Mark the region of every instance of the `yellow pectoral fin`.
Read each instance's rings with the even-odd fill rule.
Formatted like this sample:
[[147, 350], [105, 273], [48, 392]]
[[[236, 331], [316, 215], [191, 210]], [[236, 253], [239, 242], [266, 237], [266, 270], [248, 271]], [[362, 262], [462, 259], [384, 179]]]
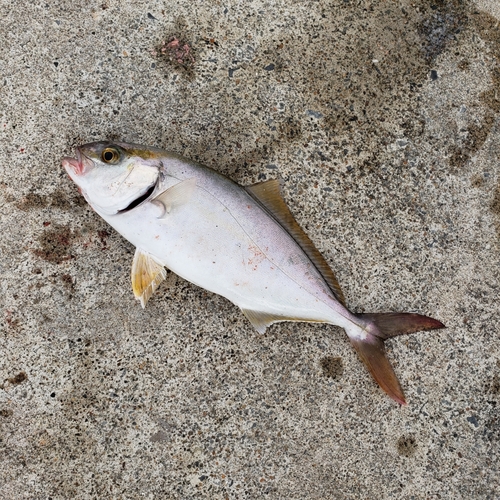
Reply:
[[166, 277], [166, 271], [163, 265], [151, 256], [139, 249], [136, 249], [132, 266], [131, 278], [133, 291], [136, 299], [140, 301], [143, 308], [145, 308], [147, 302], [159, 285]]

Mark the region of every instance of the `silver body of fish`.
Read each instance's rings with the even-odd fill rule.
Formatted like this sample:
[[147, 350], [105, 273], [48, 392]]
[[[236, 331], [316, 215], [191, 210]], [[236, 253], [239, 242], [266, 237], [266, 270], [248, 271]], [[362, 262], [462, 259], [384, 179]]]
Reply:
[[94, 210], [137, 248], [132, 267], [132, 286], [136, 297], [144, 307], [165, 275], [165, 267], [192, 283], [225, 297], [239, 307], [257, 330], [263, 334], [269, 325], [282, 321], [299, 321], [328, 323], [342, 327], [377, 382], [396, 401], [405, 405], [404, 395], [385, 353], [384, 340], [397, 335], [444, 327], [439, 321], [418, 314], [402, 313], [372, 314], [353, 314], [347, 308], [339, 285], [329, 266], [296, 221], [280, 195], [278, 181], [274, 180], [244, 188], [213, 170], [175, 154], [155, 148], [123, 143], [98, 142], [77, 147], [76, 158], [63, 158], [63, 166]]

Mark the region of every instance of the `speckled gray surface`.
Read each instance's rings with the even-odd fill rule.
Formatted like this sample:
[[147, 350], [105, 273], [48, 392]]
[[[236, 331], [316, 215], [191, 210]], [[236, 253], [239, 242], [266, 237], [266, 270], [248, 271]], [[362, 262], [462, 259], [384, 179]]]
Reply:
[[[499, 6], [495, 0], [377, 1], [373, 0], [133, 2], [104, 1], [18, 2], [0, 2], [0, 202], [1, 206], [0, 459], [0, 499], [276, 498], [307, 499], [380, 498], [446, 499], [499, 498], [500, 382], [499, 302], [500, 176], [499, 172], [500, 50]], [[410, 403], [401, 409], [375, 385], [340, 329], [304, 324], [275, 324], [264, 337], [256, 333], [233, 305], [170, 274], [144, 312], [134, 300], [128, 278], [134, 249], [90, 210], [60, 167], [60, 159], [80, 143], [115, 138], [168, 148], [213, 167], [243, 184], [282, 177], [289, 206], [335, 270], [352, 311], [417, 311], [442, 320], [448, 329], [396, 339], [389, 343], [389, 353]]]

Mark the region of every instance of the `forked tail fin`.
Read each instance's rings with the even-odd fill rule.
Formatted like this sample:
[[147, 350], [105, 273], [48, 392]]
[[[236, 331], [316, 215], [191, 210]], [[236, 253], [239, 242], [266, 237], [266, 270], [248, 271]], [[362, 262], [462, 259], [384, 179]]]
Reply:
[[392, 399], [401, 404], [406, 404], [405, 397], [398, 380], [389, 361], [386, 356], [384, 342], [387, 338], [427, 330], [437, 329], [446, 327], [442, 323], [432, 318], [417, 314], [409, 313], [388, 313], [384, 314], [360, 314], [356, 315], [364, 325], [365, 338], [359, 337], [350, 337], [351, 342], [373, 377], [380, 386]]

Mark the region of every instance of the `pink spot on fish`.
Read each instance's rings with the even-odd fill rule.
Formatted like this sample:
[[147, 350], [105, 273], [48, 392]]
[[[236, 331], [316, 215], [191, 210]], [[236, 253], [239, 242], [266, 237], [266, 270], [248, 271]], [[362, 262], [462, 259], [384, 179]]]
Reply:
[[247, 265], [252, 268], [253, 272], [257, 270], [259, 264], [266, 259], [265, 255], [260, 249], [260, 248], [253, 244], [249, 244], [248, 249], [249, 254], [247, 256]]

